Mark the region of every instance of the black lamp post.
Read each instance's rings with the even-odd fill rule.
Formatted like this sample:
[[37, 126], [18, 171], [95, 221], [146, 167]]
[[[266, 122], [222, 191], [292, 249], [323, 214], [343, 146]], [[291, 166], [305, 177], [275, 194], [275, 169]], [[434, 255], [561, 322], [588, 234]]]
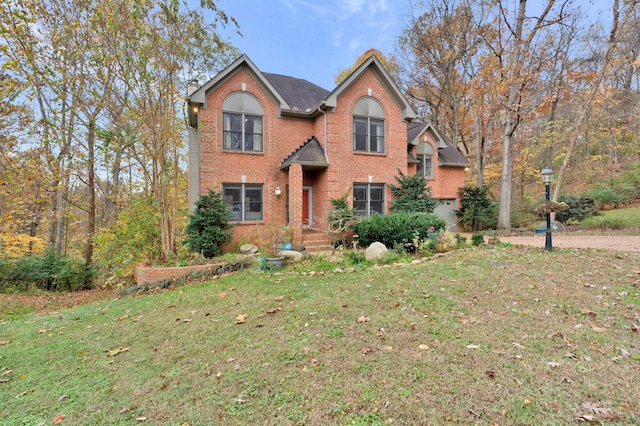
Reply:
[[[550, 185], [553, 179], [553, 172], [550, 168], [546, 168], [541, 171], [541, 176], [546, 188], [546, 202], [550, 201]], [[547, 224], [546, 229], [546, 233], [545, 250], [552, 251], [552, 242], [551, 219], [551, 213], [547, 211], [546, 216]]]

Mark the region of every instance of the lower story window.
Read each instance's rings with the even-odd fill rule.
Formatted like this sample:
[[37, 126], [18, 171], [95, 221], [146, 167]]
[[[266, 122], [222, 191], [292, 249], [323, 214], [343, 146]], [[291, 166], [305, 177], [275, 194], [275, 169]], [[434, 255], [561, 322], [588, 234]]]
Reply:
[[368, 217], [376, 213], [384, 214], [385, 190], [385, 184], [354, 184], [353, 197], [353, 206], [356, 215]]
[[230, 221], [238, 222], [263, 221], [263, 185], [259, 184], [223, 184], [223, 196], [229, 212]]

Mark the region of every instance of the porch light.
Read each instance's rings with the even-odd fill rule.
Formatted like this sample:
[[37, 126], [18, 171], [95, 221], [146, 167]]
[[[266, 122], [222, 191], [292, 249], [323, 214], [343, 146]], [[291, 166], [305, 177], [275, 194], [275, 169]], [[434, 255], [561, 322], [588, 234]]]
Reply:
[[280, 186], [276, 186], [274, 192], [276, 196], [280, 196], [282, 192], [282, 191]]

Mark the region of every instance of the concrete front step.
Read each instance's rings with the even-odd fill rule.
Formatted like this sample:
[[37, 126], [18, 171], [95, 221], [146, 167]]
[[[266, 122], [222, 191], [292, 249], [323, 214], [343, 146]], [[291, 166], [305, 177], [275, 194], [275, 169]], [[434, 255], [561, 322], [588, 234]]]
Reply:
[[331, 251], [331, 246], [327, 235], [322, 233], [304, 233], [302, 237], [302, 241], [304, 246], [307, 253], [313, 253]]

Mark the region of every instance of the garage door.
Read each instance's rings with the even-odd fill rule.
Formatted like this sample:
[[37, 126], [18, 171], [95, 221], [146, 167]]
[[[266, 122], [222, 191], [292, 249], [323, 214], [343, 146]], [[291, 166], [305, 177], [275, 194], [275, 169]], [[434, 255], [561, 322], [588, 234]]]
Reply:
[[447, 221], [447, 229], [450, 231], [457, 231], [457, 217], [455, 213], [457, 206], [456, 199], [440, 199], [437, 207], [435, 208], [434, 213], [441, 218]]

